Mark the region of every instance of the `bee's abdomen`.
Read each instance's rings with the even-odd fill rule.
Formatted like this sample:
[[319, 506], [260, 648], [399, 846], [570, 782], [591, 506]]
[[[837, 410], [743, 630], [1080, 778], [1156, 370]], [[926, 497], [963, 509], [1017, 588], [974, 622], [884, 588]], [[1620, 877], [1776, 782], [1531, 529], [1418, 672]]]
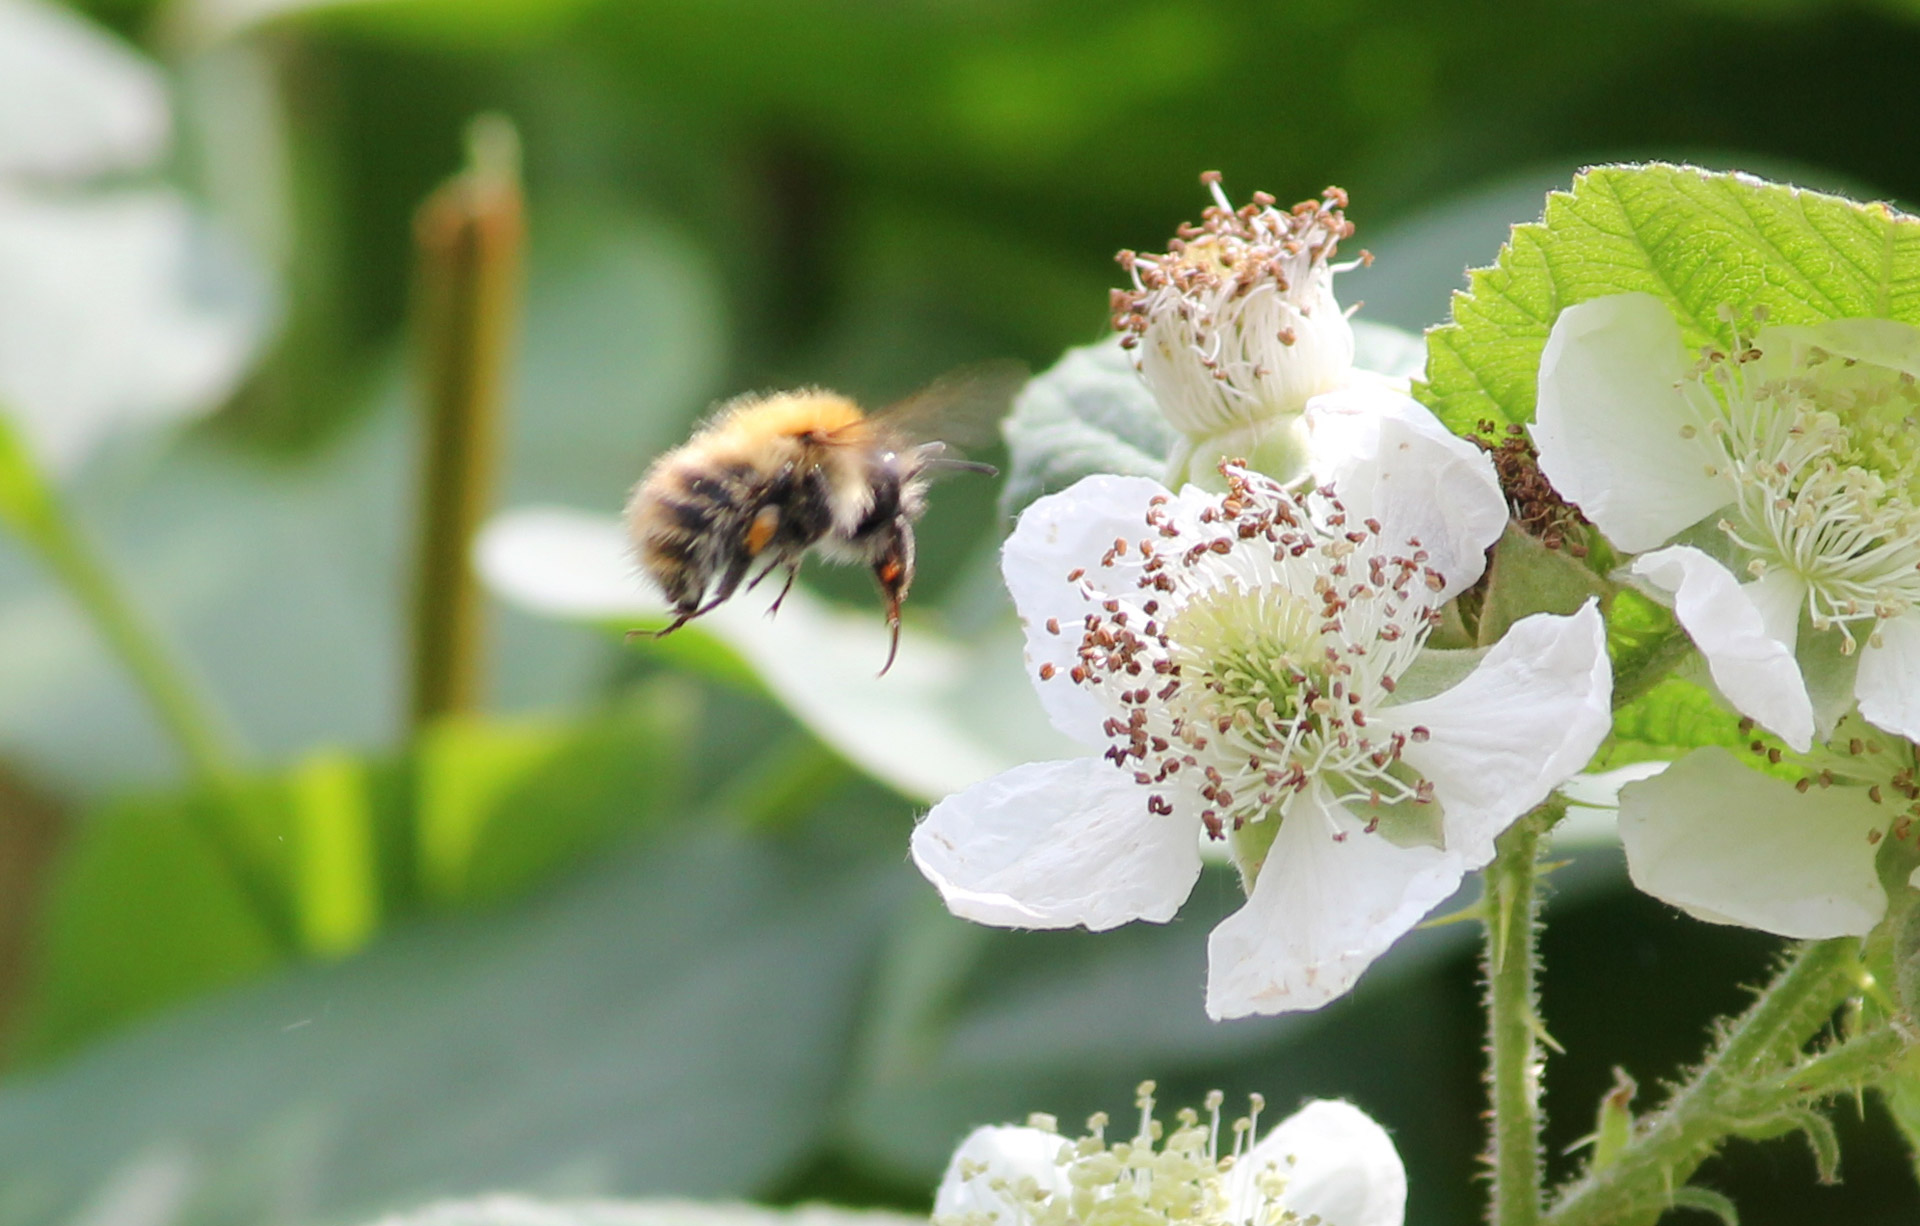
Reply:
[[758, 491], [763, 484], [751, 466], [741, 463], [715, 465], [699, 463], [697, 457], [659, 465], [636, 490], [627, 510], [628, 526], [642, 567], [677, 608], [696, 606], [716, 573], [727, 569], [759, 504]]

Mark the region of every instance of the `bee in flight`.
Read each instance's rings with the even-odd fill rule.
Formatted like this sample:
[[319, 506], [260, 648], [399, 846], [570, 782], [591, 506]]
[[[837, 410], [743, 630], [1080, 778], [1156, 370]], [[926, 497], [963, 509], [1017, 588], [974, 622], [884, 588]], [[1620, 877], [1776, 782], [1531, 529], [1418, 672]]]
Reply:
[[745, 581], [749, 590], [777, 570], [785, 580], [769, 611], [777, 611], [808, 552], [816, 548], [831, 561], [869, 564], [881, 591], [892, 637], [883, 676], [897, 653], [901, 610], [915, 573], [914, 523], [925, 510], [928, 479], [939, 470], [995, 471], [948, 454], [949, 442], [982, 423], [997, 422], [1027, 373], [1017, 363], [992, 363], [947, 375], [916, 395], [870, 416], [846, 396], [817, 388], [744, 396], [723, 404], [689, 441], [656, 459], [629, 498], [624, 518], [640, 566], [673, 606], [675, 619], [656, 636], [664, 636], [729, 599]]

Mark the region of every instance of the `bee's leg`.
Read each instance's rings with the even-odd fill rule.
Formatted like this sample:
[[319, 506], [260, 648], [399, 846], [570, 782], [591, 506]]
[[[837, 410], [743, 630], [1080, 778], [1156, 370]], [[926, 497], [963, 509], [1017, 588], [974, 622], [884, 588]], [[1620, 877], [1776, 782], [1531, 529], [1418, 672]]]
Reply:
[[888, 655], [879, 675], [889, 671], [897, 655], [900, 629], [900, 608], [909, 591], [914, 574], [915, 544], [910, 521], [904, 516], [898, 516], [878, 534], [873, 546], [873, 570], [883, 596], [886, 619], [892, 634]]
[[784, 551], [778, 555], [770, 557], [764, 567], [747, 582], [746, 590], [750, 592], [754, 589], [773, 572], [789, 562]]
[[625, 640], [629, 642], [636, 638], [644, 636], [656, 639], [663, 638], [675, 631], [701, 612], [706, 610], [685, 606], [680, 606], [675, 609], [676, 619], [664, 628], [656, 631], [650, 631], [639, 629], [631, 629], [625, 632]]
[[786, 567], [786, 578], [780, 591], [771, 604], [767, 612], [769, 616], [777, 613], [783, 602], [795, 583], [800, 567], [799, 560], [796, 559]]
[[[656, 639], [665, 637], [695, 618], [708, 613], [731, 596], [738, 588], [751, 564], [751, 557], [741, 552], [731, 559], [712, 596], [703, 603], [697, 603], [693, 600], [683, 600], [675, 605], [675, 619], [663, 629], [650, 633]], [[646, 631], [628, 631], [629, 640]]]

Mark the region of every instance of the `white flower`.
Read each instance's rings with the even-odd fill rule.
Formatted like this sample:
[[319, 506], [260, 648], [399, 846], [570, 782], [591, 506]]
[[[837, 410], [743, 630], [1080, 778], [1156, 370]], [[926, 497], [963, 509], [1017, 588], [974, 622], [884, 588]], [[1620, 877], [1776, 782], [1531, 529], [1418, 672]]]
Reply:
[[1352, 329], [1332, 290], [1333, 275], [1361, 263], [1332, 264], [1338, 241], [1353, 233], [1343, 214], [1346, 195], [1332, 187], [1322, 197], [1280, 212], [1270, 195], [1256, 192], [1253, 203], [1234, 210], [1221, 187], [1218, 173], [1203, 175], [1216, 203], [1204, 211], [1201, 226], [1184, 226], [1163, 256], [1124, 252], [1119, 257], [1135, 283], [1132, 291], [1114, 291], [1114, 320], [1165, 417], [1184, 437], [1172, 461], [1170, 482], [1211, 482], [1219, 458], [1242, 458], [1253, 468], [1288, 480], [1300, 473], [1307, 448], [1302, 415], [1310, 398], [1348, 383], [1356, 346]]
[[1920, 392], [1920, 329], [1884, 319], [1843, 319], [1809, 327], [1764, 326], [1752, 340], [1692, 361], [1668, 309], [1647, 294], [1628, 294], [1585, 302], [1561, 312], [1542, 356], [1535, 437], [1543, 473], [1621, 550], [1639, 554], [1633, 573], [1673, 596], [1675, 613], [1705, 658], [1715, 683], [1731, 704], [1801, 752], [1831, 731], [1856, 700], [1866, 720], [1905, 737], [1920, 737]]
[[0, 0], [0, 402], [38, 459], [58, 472], [74, 469], [100, 440], [128, 424], [170, 421], [214, 406], [230, 392], [262, 336], [268, 296], [260, 277], [220, 240], [178, 192], [159, 186], [96, 185], [95, 177], [136, 175], [151, 170], [166, 152], [170, 123], [160, 71], [82, 18], [41, 0]]
[[1808, 755], [1786, 755], [1755, 743], [1775, 769], [1784, 761], [1799, 769], [1794, 780], [1749, 768], [1722, 747], [1697, 750], [1653, 778], [1627, 784], [1620, 791], [1619, 828], [1635, 885], [1709, 923], [1737, 924], [1803, 940], [1867, 934], [1884, 917], [1887, 899], [1875, 864], [1885, 839], [1908, 840], [1920, 808], [1914, 746], [1850, 717], [1833, 740]]
[[1402, 1226], [1407, 1191], [1405, 1170], [1386, 1131], [1359, 1109], [1341, 1101], [1313, 1100], [1250, 1147], [1261, 1104], [1256, 1096], [1253, 1116], [1234, 1123], [1229, 1154], [1221, 1155], [1220, 1094], [1208, 1096], [1209, 1118], [1182, 1110], [1170, 1135], [1152, 1117], [1152, 1082], [1141, 1086], [1142, 1124], [1131, 1139], [1107, 1141], [1104, 1115], [1089, 1120], [1089, 1135], [1076, 1141], [1060, 1137], [1048, 1117], [1037, 1117], [1026, 1127], [983, 1127], [970, 1134], [955, 1153], [936, 1194], [933, 1226], [1058, 1226], [1110, 1217], [1119, 1210], [1136, 1226]]
[[1443, 602], [1476, 579], [1507, 515], [1488, 461], [1411, 401], [1358, 394], [1315, 402], [1310, 433], [1345, 444], [1313, 461], [1335, 484], [1304, 495], [1236, 469], [1225, 497], [1189, 487], [1176, 496], [1144, 478], [1092, 477], [1028, 507], [1004, 549], [1003, 571], [1027, 631], [1028, 661], [1055, 727], [1103, 755], [1020, 766], [940, 803], [913, 834], [913, 857], [957, 915], [1002, 926], [1108, 928], [1134, 919], [1170, 919], [1198, 877], [1200, 832], [1227, 843], [1251, 897], [1211, 935], [1207, 1011], [1217, 1017], [1315, 1008], [1347, 990], [1372, 960], [1491, 858], [1494, 836], [1584, 764], [1609, 728], [1610, 674], [1598, 611], [1526, 618], [1444, 693], [1421, 649]]

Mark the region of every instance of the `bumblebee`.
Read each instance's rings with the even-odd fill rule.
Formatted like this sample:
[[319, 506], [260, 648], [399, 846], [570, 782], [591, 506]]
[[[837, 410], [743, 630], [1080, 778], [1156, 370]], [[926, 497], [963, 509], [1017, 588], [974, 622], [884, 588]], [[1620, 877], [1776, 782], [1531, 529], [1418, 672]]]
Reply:
[[882, 675], [897, 655], [901, 608], [915, 574], [914, 522], [924, 513], [929, 480], [939, 470], [995, 471], [948, 454], [950, 443], [933, 436], [1000, 419], [1026, 371], [1015, 364], [995, 364], [950, 375], [909, 399], [870, 416], [846, 396], [819, 388], [744, 396], [723, 404], [684, 444], [658, 457], [632, 492], [624, 516], [639, 566], [672, 604], [675, 618], [656, 635], [662, 637], [778, 571], [785, 580], [768, 613], [775, 612], [791, 588], [805, 555], [816, 549], [831, 561], [870, 565], [881, 592], [892, 640]]

